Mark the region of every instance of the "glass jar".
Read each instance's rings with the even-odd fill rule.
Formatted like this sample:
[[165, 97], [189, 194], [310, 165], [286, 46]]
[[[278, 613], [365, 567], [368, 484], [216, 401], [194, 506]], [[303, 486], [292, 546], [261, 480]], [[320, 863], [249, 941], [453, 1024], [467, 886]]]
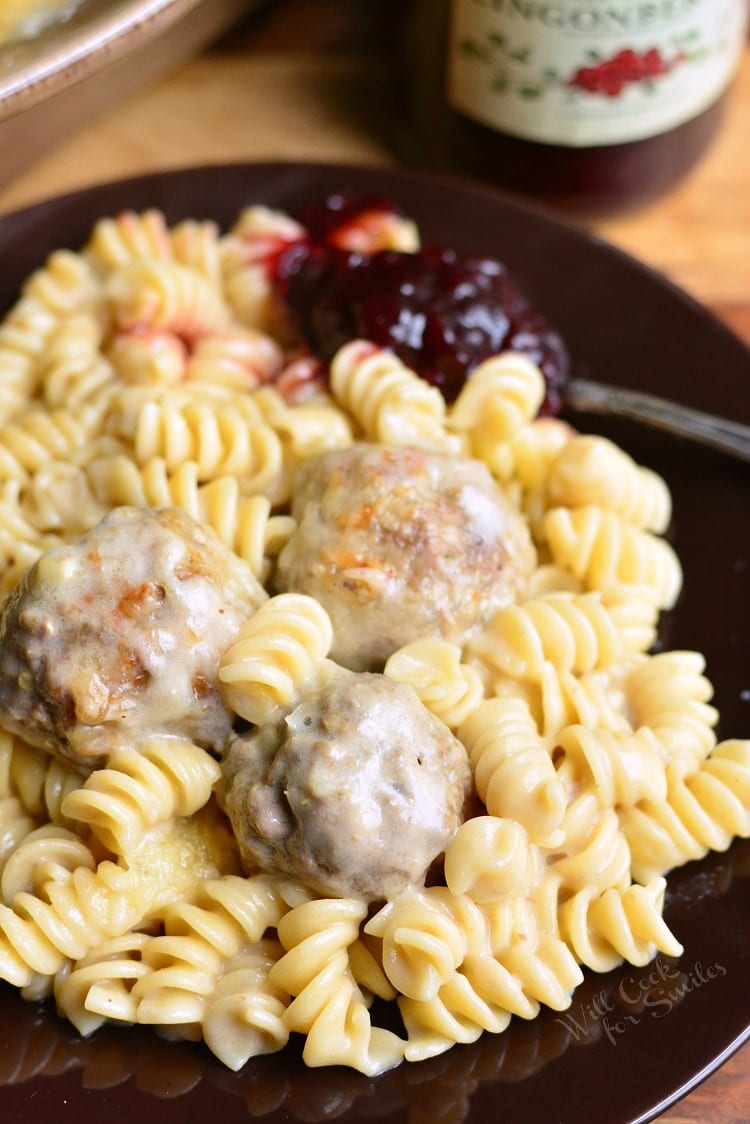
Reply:
[[593, 214], [640, 205], [672, 187], [695, 165], [717, 132], [727, 91], [739, 61], [747, 32], [748, 0], [428, 0], [417, 0], [405, 33], [407, 63], [405, 81], [411, 126], [404, 154], [427, 166], [450, 168], [562, 206]]

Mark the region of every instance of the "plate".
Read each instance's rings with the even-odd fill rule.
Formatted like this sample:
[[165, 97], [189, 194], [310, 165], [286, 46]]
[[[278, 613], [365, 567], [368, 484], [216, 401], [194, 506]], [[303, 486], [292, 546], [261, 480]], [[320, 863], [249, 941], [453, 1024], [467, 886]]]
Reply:
[[[4, 1121], [119, 1122], [159, 1118], [160, 1124], [210, 1118], [226, 1124], [258, 1118], [266, 1122], [371, 1121], [406, 1124], [498, 1121], [629, 1124], [651, 1119], [718, 1066], [750, 1033], [750, 954], [748, 950], [750, 844], [739, 841], [728, 852], [685, 867], [671, 875], [666, 917], [686, 949], [679, 962], [660, 957], [645, 969], [625, 967], [606, 976], [587, 975], [568, 1012], [546, 1012], [533, 1022], [513, 1021], [508, 1031], [417, 1065], [405, 1065], [374, 1080], [343, 1069], [307, 1070], [293, 1050], [251, 1061], [238, 1075], [226, 1070], [200, 1045], [166, 1041], [147, 1028], [111, 1028], [83, 1041], [47, 1007], [25, 1003], [9, 988], [0, 986], [0, 1115]], [[575, 374], [656, 393], [750, 423], [750, 356], [742, 343], [692, 300], [637, 262], [586, 233], [491, 191], [399, 171], [322, 165], [270, 164], [190, 169], [106, 184], [49, 201], [0, 219], [0, 309], [12, 303], [20, 282], [57, 246], [79, 247], [97, 218], [127, 208], [162, 207], [171, 222], [190, 216], [216, 219], [225, 226], [251, 201], [289, 209], [337, 188], [388, 196], [419, 222], [424, 239], [501, 258], [569, 342]], [[750, 697], [750, 625], [747, 590], [750, 561], [750, 478], [745, 464], [623, 423], [574, 418], [586, 431], [606, 433], [667, 478], [675, 498], [673, 537], [685, 569], [685, 592], [663, 625], [661, 644], [704, 651], [722, 717], [721, 736], [747, 735]]]

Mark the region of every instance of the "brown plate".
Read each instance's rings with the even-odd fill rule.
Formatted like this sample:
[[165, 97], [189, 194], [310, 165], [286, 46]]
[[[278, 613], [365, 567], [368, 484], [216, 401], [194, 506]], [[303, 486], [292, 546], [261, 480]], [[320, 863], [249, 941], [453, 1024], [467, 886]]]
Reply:
[[[133, 1120], [186, 1121], [373, 1121], [410, 1124], [515, 1121], [527, 1124], [626, 1124], [651, 1119], [713, 1070], [750, 1034], [750, 843], [736, 843], [729, 852], [686, 867], [672, 875], [665, 916], [686, 948], [678, 962], [661, 957], [645, 969], [626, 967], [606, 976], [588, 975], [567, 1013], [546, 1012], [529, 1024], [514, 1019], [508, 1031], [417, 1065], [406, 1065], [373, 1081], [345, 1069], [305, 1070], [295, 1049], [252, 1061], [237, 1075], [226, 1070], [200, 1045], [166, 1042], [147, 1028], [112, 1028], [83, 1041], [47, 1007], [28, 1004], [0, 984], [0, 1117], [4, 1122], [132, 1124]], [[204, 168], [153, 175], [78, 192], [0, 219], [0, 309], [9, 306], [22, 279], [56, 246], [80, 246], [97, 217], [127, 208], [161, 207], [172, 222], [188, 216], [211, 217], [226, 225], [251, 201], [290, 208], [333, 189], [373, 192], [393, 198], [419, 222], [425, 240], [501, 257], [569, 341], [575, 372], [605, 382], [644, 389], [750, 423], [750, 358], [743, 344], [692, 300], [626, 255], [583, 233], [494, 193], [397, 171], [310, 165], [271, 164]], [[746, 465], [621, 423], [574, 418], [589, 431], [605, 432], [667, 478], [676, 501], [673, 536], [685, 569], [685, 593], [662, 629], [664, 645], [704, 651], [722, 717], [721, 736], [747, 736], [750, 723], [750, 625], [747, 590], [750, 555], [750, 476]]]

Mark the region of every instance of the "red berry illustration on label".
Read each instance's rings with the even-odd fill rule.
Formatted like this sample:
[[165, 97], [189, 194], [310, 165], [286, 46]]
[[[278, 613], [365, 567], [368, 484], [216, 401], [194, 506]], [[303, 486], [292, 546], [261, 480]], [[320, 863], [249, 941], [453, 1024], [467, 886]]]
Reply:
[[626, 47], [610, 58], [598, 60], [595, 65], [579, 67], [566, 84], [569, 88], [616, 98], [627, 85], [638, 83], [649, 83], [671, 72], [684, 60], [685, 56], [679, 52], [672, 60], [666, 60], [657, 48], [652, 48], [640, 54]]

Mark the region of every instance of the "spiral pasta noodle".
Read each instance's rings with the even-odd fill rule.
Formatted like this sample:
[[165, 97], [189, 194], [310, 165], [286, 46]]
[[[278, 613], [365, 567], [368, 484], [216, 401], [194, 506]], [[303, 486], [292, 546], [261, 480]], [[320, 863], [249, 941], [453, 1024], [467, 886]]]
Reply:
[[388, 904], [365, 925], [365, 932], [379, 937], [383, 943], [382, 957], [384, 970], [389, 980], [400, 994], [419, 1000], [433, 999], [442, 985], [449, 980], [471, 950], [480, 951], [486, 940], [487, 923], [481, 912], [468, 896], [453, 894], [444, 887], [431, 887], [419, 892], [407, 892]]
[[140, 213], [126, 211], [113, 218], [102, 218], [95, 224], [84, 250], [85, 256], [95, 269], [105, 274], [134, 262], [153, 260], [169, 260], [172, 256], [169, 231], [163, 213], [156, 209], [150, 209]]
[[[73, 869], [69, 870], [62, 864], [53, 864], [50, 875], [35, 892], [20, 890], [7, 905], [0, 903], [0, 971], [2, 978], [20, 987], [27, 986], [35, 973], [45, 976], [55, 975], [69, 960], [79, 960], [104, 940], [120, 935], [136, 925], [151, 911], [183, 895], [199, 871], [215, 871], [218, 863], [226, 861], [223, 840], [218, 838], [207, 847], [202, 835], [207, 823], [198, 818], [166, 826], [167, 836], [146, 836], [137, 852], [131, 855], [128, 868], [108, 859], [98, 862], [90, 848], [84, 846]], [[155, 847], [168, 854], [171, 846], [179, 848], [187, 865], [183, 868], [166, 867], [155, 861]]]
[[30, 410], [5, 427], [0, 442], [0, 477], [24, 481], [29, 473], [34, 473], [49, 462], [55, 460], [64, 460], [74, 457], [87, 442], [94, 430], [94, 418], [84, 410], [75, 416], [64, 408], [51, 413], [41, 410]]
[[30, 298], [21, 298], [6, 316], [0, 328], [0, 416], [5, 423], [27, 405], [30, 397], [37, 389], [39, 359], [55, 324], [55, 319], [42, 305]]
[[337, 401], [353, 415], [367, 438], [385, 444], [407, 444], [432, 448], [447, 448], [448, 441], [444, 426], [445, 404], [440, 392], [427, 384], [411, 371], [392, 353], [364, 341], [353, 341], [342, 348], [333, 358], [330, 369], [331, 389]]
[[185, 366], [185, 378], [192, 384], [220, 385], [234, 392], [250, 391], [271, 380], [281, 372], [283, 357], [281, 350], [269, 336], [257, 331], [237, 328], [207, 335], [198, 341]]
[[261, 205], [245, 207], [227, 234], [221, 239], [219, 251], [222, 285], [233, 314], [242, 325], [265, 331], [273, 331], [277, 326], [278, 317], [274, 302], [272, 290], [265, 265], [269, 257], [279, 254], [284, 248], [302, 239], [305, 234], [304, 228], [284, 212]]
[[557, 1010], [563, 1010], [569, 1005], [571, 992], [582, 980], [581, 972], [566, 944], [558, 938], [543, 934], [529, 947], [517, 945], [496, 956], [468, 957], [461, 970], [450, 977], [432, 998], [421, 1000], [406, 996], [398, 1001], [407, 1031], [406, 1057], [410, 1060], [419, 1060], [445, 1050], [447, 1041], [474, 1042], [483, 1030], [500, 1031], [507, 1025], [512, 1013], [522, 1018], [535, 1018], [541, 1002]]
[[100, 943], [93, 950], [73, 964], [68, 972], [61, 972], [55, 977], [54, 992], [58, 1010], [70, 1020], [81, 1035], [88, 1036], [103, 1025], [107, 1019], [128, 1022], [135, 1022], [136, 1008], [131, 996], [133, 985], [151, 969], [142, 960], [143, 949], [152, 938], [148, 932], [132, 930]]
[[245, 949], [257, 945], [268, 928], [277, 925], [286, 908], [281, 896], [268, 878], [261, 875], [245, 879], [234, 876], [207, 880], [199, 889], [195, 900], [180, 902], [167, 909], [164, 916], [164, 933], [154, 936], [142, 948], [141, 961], [149, 971], [142, 971], [130, 990], [132, 1021], [187, 1028], [199, 1026], [206, 1012], [206, 1005], [223, 975], [226, 965]]
[[621, 828], [631, 850], [633, 878], [640, 882], [645, 882], [691, 860], [703, 858], [709, 850], [725, 851], [734, 836], [745, 838], [750, 834], [750, 814], [748, 810], [748, 795], [750, 783], [750, 741], [728, 740], [717, 745], [709, 758], [697, 767], [676, 760], [667, 767], [667, 800], [661, 805], [647, 798], [620, 813]]
[[274, 484], [282, 471], [282, 453], [279, 439], [269, 426], [248, 422], [231, 408], [215, 409], [206, 403], [181, 405], [168, 402], [146, 402], [140, 411], [132, 435], [134, 459], [142, 465], [155, 458], [163, 458], [168, 471], [172, 472], [188, 461], [196, 463], [198, 480], [204, 481], [232, 473], [241, 478], [246, 493], [261, 492]]
[[669, 758], [687, 758], [699, 762], [708, 756], [716, 743], [714, 728], [718, 720], [718, 712], [710, 703], [714, 689], [704, 674], [705, 660], [699, 652], [671, 651], [648, 656], [634, 667], [625, 684], [625, 692], [636, 723], [654, 730]]
[[630, 723], [617, 704], [617, 699], [607, 687], [610, 672], [576, 675], [566, 670], [560, 671], [552, 661], [545, 661], [535, 682], [528, 685], [525, 697], [540, 733], [545, 739], [553, 739], [568, 727], [579, 725], [590, 730], [624, 733], [631, 731]]
[[173, 226], [168, 234], [171, 251], [176, 261], [205, 276], [214, 286], [219, 287], [221, 283], [220, 230], [219, 225], [210, 220], [198, 221], [191, 219], [186, 219]]
[[562, 824], [564, 842], [548, 859], [548, 871], [552, 884], [563, 898], [587, 887], [594, 887], [602, 891], [611, 888], [623, 889], [629, 885], [632, 877], [638, 877], [633, 861], [624, 821], [628, 814], [627, 808], [620, 813], [611, 808], [603, 808], [592, 791], [583, 791], [568, 803]]
[[[467, 436], [471, 453], [483, 460], [500, 476], [507, 475], [503, 470], [503, 446], [513, 438], [525, 423], [535, 417], [545, 395], [544, 379], [536, 366], [521, 354], [507, 354], [486, 360], [475, 369], [448, 413], [447, 424], [450, 429]], [[506, 456], [509, 463], [512, 455], [508, 449]]]
[[647, 964], [658, 950], [670, 956], [678, 956], [684, 951], [663, 920], [662, 913], [666, 881], [657, 876], [644, 886], [634, 884], [622, 891], [612, 887], [602, 893], [591, 887], [578, 891], [560, 907], [561, 933], [580, 962], [599, 972], [607, 972], [624, 960], [634, 965]]
[[101, 301], [101, 293], [94, 274], [84, 256], [68, 250], [55, 250], [48, 258], [44, 266], [32, 274], [23, 286], [22, 297], [37, 302], [58, 320], [67, 315], [97, 309]]
[[167, 330], [187, 340], [196, 341], [210, 333], [224, 328], [227, 322], [228, 314], [218, 290], [198, 272], [175, 262], [152, 260], [138, 260], [122, 267], [111, 275], [106, 284], [105, 293], [119, 327], [124, 330], [145, 327]]
[[348, 948], [357, 939], [360, 925], [366, 914], [366, 907], [360, 902], [330, 899], [304, 903], [288, 912], [279, 923], [278, 931], [285, 953], [269, 971], [268, 981], [293, 997], [283, 1017], [287, 1028], [307, 1034], [303, 1054], [308, 1065], [347, 1064], [370, 1076], [394, 1065], [403, 1057], [403, 1042], [392, 1032], [371, 1025], [368, 1009], [349, 969]]
[[[242, 957], [264, 952], [263, 932], [277, 922], [287, 906], [265, 876], [248, 879], [227, 876], [202, 882], [195, 896], [165, 911], [165, 933], [160, 936], [136, 929], [100, 944], [54, 981], [58, 1005], [82, 1034], [90, 1034], [108, 1018], [126, 1022], [165, 1022], [185, 1029], [196, 1025], [209, 1014], [211, 1003], [227, 995], [228, 988], [221, 986], [225, 976], [239, 967]], [[233, 1013], [225, 1011], [222, 1017], [220, 1002], [212, 1020], [211, 1043], [221, 1057], [229, 1047], [220, 1031], [222, 1020]], [[248, 1022], [244, 1033], [237, 1027], [245, 1047], [253, 1041], [251, 1025], [260, 1033], [262, 1026]]]
[[37, 895], [50, 879], [59, 879], [71, 874], [79, 867], [93, 868], [94, 857], [90, 849], [76, 833], [50, 823], [31, 830], [7, 858], [3, 868], [0, 886], [3, 902], [10, 905], [20, 892]]
[[624, 656], [623, 636], [597, 593], [565, 595], [561, 593], [535, 599], [500, 611], [481, 635], [471, 644], [472, 652], [508, 676], [519, 679], [538, 679], [548, 662], [553, 662], [558, 668], [580, 674], [617, 663]]
[[643, 799], [665, 800], [667, 795], [667, 781], [662, 749], [655, 734], [645, 726], [631, 735], [587, 728], [581, 725], [571, 725], [562, 730], [555, 738], [556, 747], [565, 754], [565, 766], [571, 765], [573, 776], [568, 781], [574, 789], [582, 777], [585, 784], [587, 779], [603, 807], [633, 806]]
[[522, 826], [514, 821], [492, 816], [476, 816], [462, 824], [446, 849], [444, 861], [446, 884], [454, 895], [465, 894], [476, 902], [494, 902], [507, 894], [526, 896], [530, 893], [542, 876], [542, 852], [533, 846]]
[[269, 982], [269, 970], [284, 952], [278, 942], [262, 941], [251, 950], [239, 954], [227, 964], [224, 973], [210, 997], [201, 1021], [203, 1037], [214, 1054], [234, 1071], [241, 1068], [249, 1058], [278, 1051], [284, 1047], [289, 1038], [289, 1031], [283, 1019], [289, 1000], [285, 993]]
[[45, 820], [63, 827], [71, 827], [62, 811], [62, 805], [67, 795], [74, 791], [84, 783], [85, 777], [66, 762], [51, 757], [42, 751], [25, 743], [21, 739], [3, 733], [3, 748], [6, 754], [5, 768], [7, 772], [7, 791], [17, 796], [25, 810], [39, 821]]
[[497, 698], [481, 702], [459, 728], [458, 735], [466, 747], [473, 766], [477, 791], [491, 815], [514, 820], [525, 828], [532, 840], [553, 845], [560, 840], [559, 827], [565, 812], [566, 803], [565, 794], [546, 746], [538, 733], [527, 706], [521, 699]]
[[3, 868], [8, 855], [13, 853], [18, 846], [34, 828], [36, 822], [30, 815], [19, 799], [12, 795], [0, 795], [0, 872]]
[[225, 654], [221, 662], [219, 675], [227, 700], [236, 713], [259, 725], [267, 724], [295, 703], [299, 687], [313, 665], [327, 656], [334, 634], [327, 613], [312, 597], [296, 594], [281, 594], [268, 600], [244, 625], [236, 642]]
[[623, 521], [613, 512], [592, 506], [572, 508], [557, 508], [550, 510], [544, 520], [545, 533], [554, 561], [568, 568], [590, 588], [604, 590], [621, 583], [649, 586], [654, 591], [662, 608], [672, 608], [682, 587], [682, 571], [675, 553], [667, 542]]
[[562, 447], [551, 465], [548, 481], [550, 506], [572, 508], [593, 506], [611, 511], [626, 521], [642, 529], [662, 533], [667, 529], [671, 516], [671, 498], [664, 480], [652, 471], [639, 466], [610, 440], [594, 436], [577, 436]]
[[393, 653], [385, 663], [384, 673], [392, 679], [412, 686], [425, 706], [448, 726], [455, 730], [469, 716], [484, 697], [484, 686], [479, 672], [475, 668], [461, 663], [461, 649], [452, 643], [435, 639], [424, 639], [405, 646]]
[[99, 320], [93, 313], [82, 313], [66, 318], [58, 324], [52, 332], [39, 365], [39, 377], [41, 394], [50, 409], [67, 409], [75, 418], [83, 409], [91, 414], [94, 407], [97, 416], [102, 416], [117, 387], [117, 373], [110, 357], [105, 357], [101, 350], [103, 335]]
[[137, 748], [120, 750], [111, 755], [105, 768], [96, 770], [63, 800], [61, 811], [68, 818], [88, 826], [101, 842], [116, 854], [128, 854], [135, 848], [145, 832], [158, 823], [190, 815], [205, 805], [221, 773], [218, 764], [204, 749], [180, 738], [154, 736], [141, 742]]

